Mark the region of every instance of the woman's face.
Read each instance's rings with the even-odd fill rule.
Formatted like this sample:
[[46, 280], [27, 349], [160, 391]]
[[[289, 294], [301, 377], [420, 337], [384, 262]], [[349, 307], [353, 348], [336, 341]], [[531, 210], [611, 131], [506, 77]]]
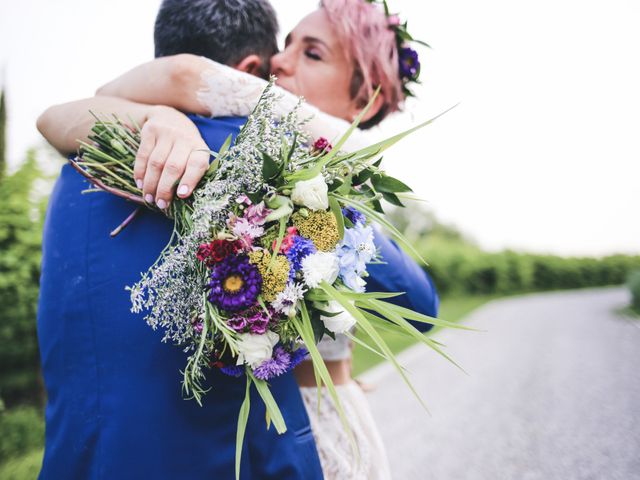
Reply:
[[350, 95], [350, 85], [353, 73], [353, 67], [335, 33], [324, 9], [319, 9], [304, 18], [286, 38], [284, 50], [271, 58], [271, 73], [278, 77], [277, 84], [296, 95], [305, 97], [308, 102], [323, 111], [337, 117], [352, 121], [359, 111], [355, 102]]

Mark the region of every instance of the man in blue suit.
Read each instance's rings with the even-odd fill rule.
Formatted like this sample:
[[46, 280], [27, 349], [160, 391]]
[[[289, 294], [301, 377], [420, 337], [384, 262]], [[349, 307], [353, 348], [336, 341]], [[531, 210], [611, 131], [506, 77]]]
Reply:
[[[130, 313], [124, 286], [133, 284], [153, 262], [170, 237], [172, 223], [163, 216], [146, 210], [113, 240], [107, 234], [134, 209], [122, 199], [103, 193], [81, 194], [88, 184], [68, 164], [63, 169], [51, 197], [43, 239], [43, 261], [38, 326], [44, 376], [48, 393], [46, 446], [41, 478], [167, 478], [233, 478], [236, 418], [244, 395], [244, 382], [211, 372], [212, 392], [205, 397], [203, 408], [182, 399], [179, 384], [185, 355], [177, 348], [160, 343], [161, 335], [149, 329], [140, 316]], [[88, 109], [137, 119], [150, 146], [144, 182], [145, 197], [161, 206], [172, 200], [175, 179], [194, 186], [209, 162], [205, 149], [217, 150], [229, 134], [236, 135], [244, 118], [207, 119], [183, 114], [168, 107], [142, 105], [115, 98], [97, 97], [48, 109], [38, 122], [39, 129], [60, 152], [74, 152], [77, 138], [85, 138], [93, 122]], [[276, 18], [265, 0], [226, 1], [208, 0], [174, 1], [164, 1], [156, 23], [156, 56], [183, 53], [197, 53], [255, 74], [265, 74], [269, 56], [275, 52]], [[323, 478], [306, 414], [292, 374], [274, 379], [271, 387], [287, 423], [288, 432], [281, 436], [265, 428], [263, 404], [254, 392], [242, 459], [241, 478], [306, 479]], [[396, 301], [434, 317], [438, 298], [426, 274], [390, 241], [379, 235], [378, 245], [387, 264], [370, 267], [369, 289], [408, 292]], [[161, 145], [170, 130], [179, 124], [187, 134]], [[179, 173], [170, 167], [186, 156], [188, 161]]]

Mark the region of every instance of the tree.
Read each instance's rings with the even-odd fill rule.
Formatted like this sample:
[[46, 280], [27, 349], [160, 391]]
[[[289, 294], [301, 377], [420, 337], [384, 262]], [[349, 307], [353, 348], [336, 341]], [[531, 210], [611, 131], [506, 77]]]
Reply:
[[0, 91], [0, 182], [6, 173], [6, 119], [7, 115], [6, 110], [5, 93], [4, 88]]
[[36, 331], [36, 309], [38, 297], [41, 251], [41, 236], [44, 207], [41, 200], [34, 199], [34, 182], [42, 176], [37, 164], [35, 150], [30, 150], [24, 163], [11, 176], [5, 176], [0, 184], [0, 275], [0, 396], [8, 408], [23, 403], [41, 403], [41, 393], [39, 367], [39, 355]]

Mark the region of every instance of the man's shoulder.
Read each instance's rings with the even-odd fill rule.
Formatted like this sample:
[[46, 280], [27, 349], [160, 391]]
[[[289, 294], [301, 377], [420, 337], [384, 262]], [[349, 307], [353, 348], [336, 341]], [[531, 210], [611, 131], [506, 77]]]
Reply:
[[217, 150], [225, 141], [230, 134], [234, 140], [236, 136], [240, 131], [241, 127], [246, 123], [247, 117], [219, 117], [211, 118], [193, 114], [187, 114], [199, 130], [202, 137], [211, 149]]
[[247, 117], [232, 116], [220, 117], [213, 117], [213, 118], [195, 114], [188, 113], [187, 116], [198, 126], [202, 125], [210, 128], [214, 127], [239, 128], [246, 123]]

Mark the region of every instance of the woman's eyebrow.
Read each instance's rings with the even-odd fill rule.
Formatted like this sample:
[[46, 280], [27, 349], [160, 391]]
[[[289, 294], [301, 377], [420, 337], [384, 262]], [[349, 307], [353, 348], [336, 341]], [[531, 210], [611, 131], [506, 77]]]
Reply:
[[319, 44], [323, 46], [328, 50], [331, 50], [328, 44], [319, 38], [311, 36], [304, 36], [303, 38], [303, 42], [308, 43], [314, 43]]
[[286, 36], [285, 41], [285, 47], [289, 45], [290, 44], [292, 40], [292, 36], [293, 32], [291, 32]]

